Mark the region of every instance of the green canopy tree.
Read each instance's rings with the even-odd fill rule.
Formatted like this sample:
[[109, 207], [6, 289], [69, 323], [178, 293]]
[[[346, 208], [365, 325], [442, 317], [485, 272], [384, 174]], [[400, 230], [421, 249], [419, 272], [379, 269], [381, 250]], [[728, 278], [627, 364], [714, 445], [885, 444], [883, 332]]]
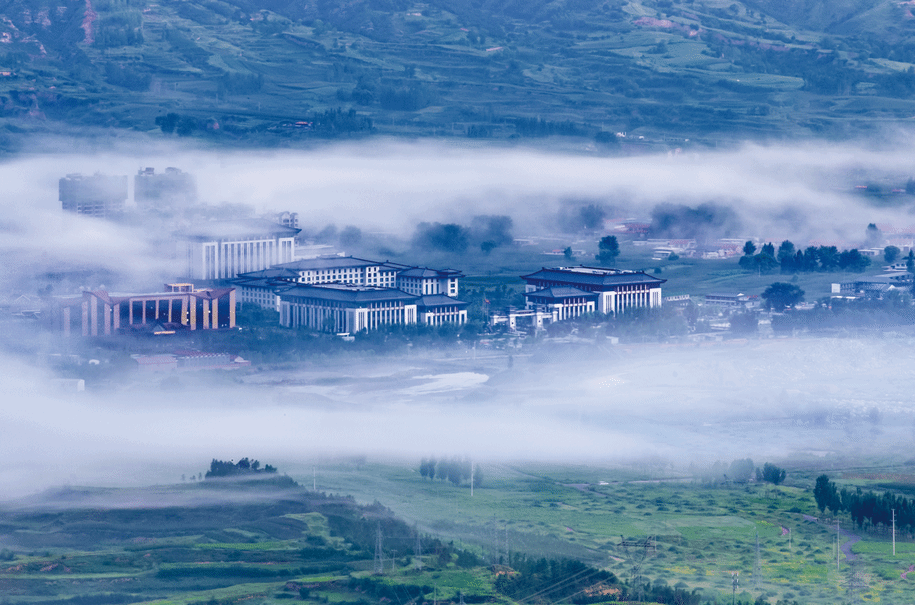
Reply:
[[767, 309], [771, 310], [782, 311], [803, 301], [805, 292], [800, 288], [793, 284], [781, 282], [776, 282], [767, 287], [762, 294], [763, 299], [765, 299]]
[[604, 236], [599, 242], [599, 252], [595, 258], [602, 264], [609, 265], [614, 263], [620, 252], [619, 245], [616, 236]]

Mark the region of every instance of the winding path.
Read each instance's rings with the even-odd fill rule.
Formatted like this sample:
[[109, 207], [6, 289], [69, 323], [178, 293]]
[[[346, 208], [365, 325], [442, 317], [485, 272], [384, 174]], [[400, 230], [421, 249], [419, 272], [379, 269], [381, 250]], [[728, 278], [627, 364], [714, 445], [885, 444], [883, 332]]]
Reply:
[[841, 551], [845, 556], [847, 561], [852, 561], [857, 560], [858, 557], [851, 551], [851, 547], [863, 538], [847, 530], [840, 528], [840, 534], [848, 539], [841, 546]]

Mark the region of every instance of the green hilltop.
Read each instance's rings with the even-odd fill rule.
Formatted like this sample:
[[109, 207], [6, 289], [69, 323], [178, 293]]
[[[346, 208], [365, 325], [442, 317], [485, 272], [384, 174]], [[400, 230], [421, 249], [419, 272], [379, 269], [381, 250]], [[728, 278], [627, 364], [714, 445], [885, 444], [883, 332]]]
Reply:
[[461, 137], [487, 139], [581, 137], [603, 147], [664, 142], [670, 146], [752, 137], [842, 136], [865, 133], [915, 115], [914, 18], [909, 4], [882, 0], [748, 0], [740, 3], [727, 0], [531, 0], [513, 2], [477, 0], [356, 0], [346, 3], [294, 0], [60, 0], [14, 0], [4, 2], [0, 34], [0, 115], [5, 122], [0, 145], [14, 148], [18, 134], [98, 127], [155, 132], [170, 136], [207, 137], [228, 144], [293, 144], [302, 140], [375, 135]]

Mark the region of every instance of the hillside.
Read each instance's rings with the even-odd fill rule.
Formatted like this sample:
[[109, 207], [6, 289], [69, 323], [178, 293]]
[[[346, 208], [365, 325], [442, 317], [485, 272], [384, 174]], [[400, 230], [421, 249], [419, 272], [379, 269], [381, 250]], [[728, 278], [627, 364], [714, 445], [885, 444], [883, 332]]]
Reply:
[[291, 144], [302, 139], [368, 135], [455, 136], [493, 139], [577, 136], [616, 146], [618, 131], [629, 134], [625, 141], [662, 142], [673, 146], [748, 137], [838, 136], [866, 132], [915, 114], [915, 42], [909, 42], [915, 21], [908, 4], [881, 0], [804, 1], [767, 0], [687, 2], [640, 0], [541, 0], [529, 2], [497, 2], [486, 0], [357, 0], [343, 4], [325, 1], [169, 0], [154, 3], [143, 0], [13, 0], [2, 3], [4, 19], [0, 24], [0, 116], [5, 122], [0, 144], [10, 149], [23, 132], [59, 132], [86, 126], [164, 132], [172, 136], [208, 137], [230, 144]]

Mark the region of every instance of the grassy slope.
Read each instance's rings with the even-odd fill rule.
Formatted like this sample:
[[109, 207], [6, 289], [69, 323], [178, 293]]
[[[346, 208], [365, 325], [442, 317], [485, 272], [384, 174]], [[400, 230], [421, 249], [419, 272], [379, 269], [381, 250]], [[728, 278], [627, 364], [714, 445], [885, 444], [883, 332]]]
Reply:
[[[816, 94], [803, 90], [805, 73], [762, 66], [759, 45], [788, 49], [817, 47], [834, 11], [806, 20], [758, 3], [729, 11], [730, 2], [685, 3], [624, 2], [534, 3], [529, 11], [493, 9], [443, 1], [382, 11], [374, 2], [360, 2], [322, 14], [304, 4], [277, 5], [273, 12], [239, 2], [98, 2], [97, 38], [103, 25], [127, 13], [141, 21], [142, 43], [105, 47], [83, 43], [79, 5], [72, 3], [64, 24], [51, 15], [52, 26], [23, 21], [19, 8], [39, 12], [30, 0], [19, 0], [13, 8], [12, 41], [7, 61], [17, 76], [0, 80], [0, 95], [9, 93], [6, 116], [22, 116], [32, 109], [75, 124], [155, 129], [154, 118], [169, 111], [220, 124], [220, 131], [196, 131], [226, 142], [279, 142], [315, 136], [281, 126], [333, 107], [352, 107], [373, 118], [377, 132], [402, 135], [463, 136], [467, 128], [478, 124], [486, 135], [503, 138], [516, 133], [512, 119], [522, 117], [574, 123], [586, 137], [601, 129], [643, 133], [656, 141], [679, 136], [719, 138], [733, 134], [800, 135], [823, 130], [844, 131], [850, 119], [858, 129], [912, 114], [914, 108], [908, 99], [886, 99], [859, 91]], [[863, 60], [858, 38], [834, 34], [839, 54], [848, 68], [879, 75], [910, 65]], [[905, 34], [908, 21], [878, 10], [855, 13], [859, 29], [879, 30], [887, 40]], [[384, 90], [420, 91], [419, 107], [409, 110], [393, 109], [380, 103]], [[107, 66], [150, 76], [149, 89], [129, 90], [105, 73]], [[264, 77], [261, 90], [220, 89], [225, 74]], [[371, 100], [361, 104], [349, 97], [355, 89], [369, 90]], [[35, 39], [44, 43], [45, 53], [35, 53]]]
[[[359, 501], [379, 501], [425, 531], [469, 547], [491, 562], [509, 551], [550, 557], [569, 556], [606, 568], [627, 580], [638, 562], [645, 577], [704, 590], [707, 598], [729, 596], [732, 571], [741, 571], [742, 600], [778, 596], [809, 604], [834, 603], [852, 570], [865, 579], [864, 595], [887, 602], [902, 602], [910, 585], [898, 577], [908, 566], [914, 547], [901, 536], [893, 559], [887, 535], [860, 532], [864, 539], [853, 548], [862, 559], [853, 569], [844, 561], [835, 572], [834, 529], [804, 520], [803, 514], [818, 515], [809, 488], [817, 469], [792, 468], [788, 486], [705, 487], [673, 477], [669, 483], [663, 467], [608, 468], [567, 465], [484, 466], [485, 482], [471, 498], [468, 488], [422, 479], [414, 468], [394, 463], [320, 464], [319, 490], [354, 494]], [[4, 541], [18, 551], [16, 560], [0, 568], [0, 583], [9, 602], [36, 603], [77, 595], [104, 595], [165, 604], [209, 601], [266, 603], [299, 598], [298, 587], [307, 586], [311, 602], [352, 602], [365, 595], [346, 587], [347, 577], [365, 578], [372, 562], [331, 534], [326, 515], [342, 512], [333, 506], [322, 512], [309, 512], [292, 498], [259, 505], [223, 504], [220, 512], [199, 514], [193, 507], [149, 508], [112, 514], [81, 511], [24, 515], [8, 511], [2, 513]], [[428, 552], [422, 573], [411, 570], [411, 559], [400, 557], [381, 582], [397, 586], [436, 586], [438, 599], [458, 601], [459, 592], [488, 601], [505, 602], [492, 591], [492, 571], [443, 566]], [[353, 555], [323, 571], [313, 570], [305, 552], [315, 546]], [[150, 503], [200, 492], [177, 486], [152, 490], [145, 499]], [[657, 541], [650, 551], [621, 544], [621, 537], [636, 542], [651, 536]], [[759, 590], [753, 587], [757, 532], [760, 546]], [[384, 550], [406, 552], [412, 545], [387, 539]], [[289, 570], [283, 577], [246, 578], [246, 575]], [[97, 499], [116, 493], [99, 490]], [[852, 485], [857, 475], [846, 473]]]
[[[836, 574], [834, 529], [805, 521], [802, 514], [818, 516], [809, 487], [816, 471], [797, 469], [790, 487], [704, 488], [688, 482], [658, 483], [648, 480], [664, 476], [664, 469], [533, 466], [504, 467], [484, 466], [487, 478], [471, 499], [468, 488], [421, 479], [415, 468], [371, 465], [357, 469], [330, 465], [321, 468], [322, 489], [351, 492], [364, 501], [378, 499], [398, 513], [447, 536], [472, 544], [493, 557], [506, 549], [580, 557], [628, 579], [633, 563], [644, 554], [620, 545], [620, 537], [639, 541], [653, 535], [658, 541], [657, 549], [644, 560], [643, 574], [674, 585], [680, 582], [726, 597], [730, 591], [731, 571], [740, 571], [741, 587], [753, 594], [797, 598], [801, 603], [834, 603], [837, 594], [843, 594], [850, 567], [844, 561]], [[887, 535], [860, 532], [864, 539], [853, 548], [863, 559], [856, 571], [868, 578], [863, 593], [890, 603], [904, 597], [910, 587], [898, 577], [910, 564], [911, 543], [897, 548], [898, 558], [891, 558]], [[752, 590], [757, 530], [760, 538], [760, 590]], [[781, 529], [791, 529], [791, 539]]]

